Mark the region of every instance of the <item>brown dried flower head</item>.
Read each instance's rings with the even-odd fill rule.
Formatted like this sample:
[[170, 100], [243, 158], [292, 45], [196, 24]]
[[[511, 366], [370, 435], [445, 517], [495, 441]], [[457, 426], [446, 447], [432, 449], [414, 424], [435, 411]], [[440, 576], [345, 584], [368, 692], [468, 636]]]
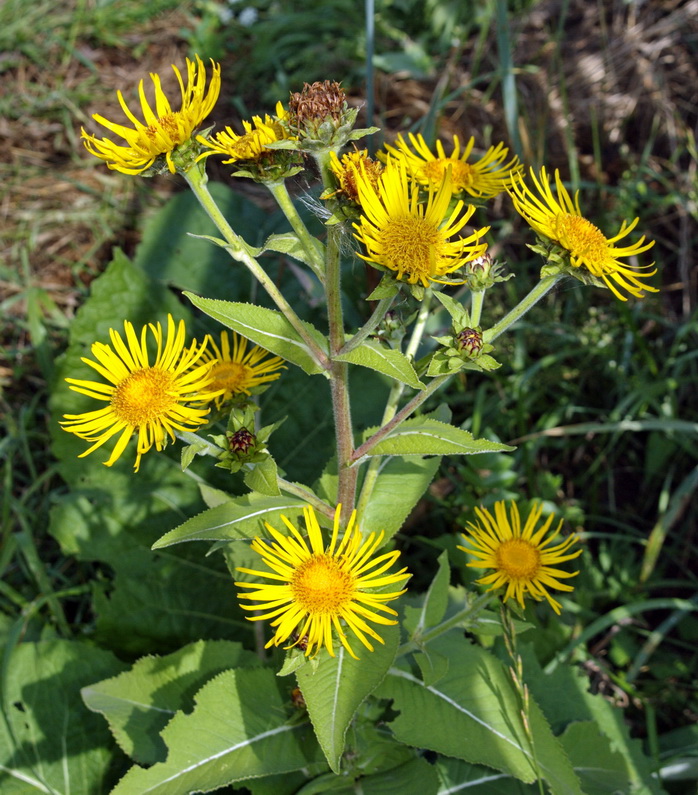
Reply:
[[342, 122], [343, 114], [346, 108], [346, 95], [340, 84], [335, 81], [326, 80], [315, 82], [311, 84], [305, 83], [301, 92], [291, 94], [289, 102], [289, 113], [292, 126], [301, 134], [307, 131], [317, 129], [323, 122], [330, 120], [338, 125]]

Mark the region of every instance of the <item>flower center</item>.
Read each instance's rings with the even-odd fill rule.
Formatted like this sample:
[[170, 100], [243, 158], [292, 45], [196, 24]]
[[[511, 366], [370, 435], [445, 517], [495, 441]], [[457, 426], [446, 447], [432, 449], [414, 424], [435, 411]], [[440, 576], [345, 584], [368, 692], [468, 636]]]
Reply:
[[608, 256], [608, 243], [606, 238], [598, 228], [584, 217], [568, 214], [560, 214], [555, 217], [554, 226], [559, 242], [575, 256], [581, 258], [586, 262], [602, 266]]
[[441, 259], [444, 240], [442, 234], [438, 228], [423, 218], [412, 216], [405, 216], [391, 219], [383, 229], [380, 238], [381, 249], [385, 264], [401, 273], [405, 272], [418, 275], [433, 275], [436, 271], [436, 264]]
[[121, 420], [134, 427], [163, 417], [177, 402], [173, 376], [169, 371], [151, 367], [138, 370], [130, 374], [115, 388], [111, 401], [111, 405], [115, 415]]
[[248, 371], [248, 367], [238, 362], [225, 361], [217, 364], [211, 369], [210, 373], [212, 381], [210, 389], [212, 391], [223, 389], [234, 394], [243, 391], [249, 379]]
[[502, 543], [497, 550], [496, 554], [497, 568], [511, 579], [519, 579], [532, 580], [537, 576], [540, 565], [540, 553], [536, 548], [526, 541], [519, 539], [511, 539]]
[[350, 602], [355, 593], [354, 580], [351, 574], [343, 569], [339, 560], [328, 555], [313, 555], [310, 559], [296, 569], [291, 580], [291, 588], [296, 604], [312, 614], [328, 614], [335, 615]]
[[467, 187], [471, 187], [473, 183], [473, 170], [470, 165], [458, 159], [452, 158], [438, 158], [429, 161], [420, 169], [419, 177], [424, 179], [430, 183], [440, 184], [445, 176], [448, 167], [451, 166], [452, 185], [454, 189], [459, 190]]
[[158, 118], [157, 123], [149, 126], [146, 131], [147, 136], [153, 141], [157, 134], [164, 132], [171, 142], [176, 145], [182, 142], [181, 139], [178, 119], [181, 113], [177, 111]]

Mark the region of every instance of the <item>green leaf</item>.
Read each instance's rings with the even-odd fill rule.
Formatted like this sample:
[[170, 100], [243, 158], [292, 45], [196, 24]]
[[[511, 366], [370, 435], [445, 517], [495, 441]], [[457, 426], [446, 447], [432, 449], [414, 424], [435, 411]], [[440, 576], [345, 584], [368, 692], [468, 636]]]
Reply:
[[467, 795], [540, 795], [540, 790], [537, 784], [525, 785], [507, 774], [495, 772], [490, 768], [479, 765], [472, 765], [462, 760], [446, 757], [440, 757], [435, 764], [441, 784], [441, 793], [458, 793], [463, 790], [467, 790]]
[[149, 765], [166, 760], [167, 748], [159, 734], [178, 710], [190, 712], [194, 704], [194, 694], [210, 679], [227, 669], [238, 667], [254, 667], [260, 664], [259, 658], [251, 652], [243, 650], [241, 644], [225, 641], [198, 641], [164, 657], [151, 656], [140, 659], [129, 670], [114, 677], [83, 688], [81, 692], [83, 700], [89, 709], [102, 714], [108, 722], [111, 731], [122, 750], [138, 763]]
[[[435, 685], [427, 685], [407, 670], [392, 668], [376, 694], [380, 697], [393, 699], [393, 708], [401, 713], [391, 724], [396, 739], [409, 745], [428, 749], [476, 764], [484, 764], [514, 776], [525, 782], [532, 782], [537, 778], [533, 755], [522, 722], [520, 701], [513, 687], [508, 672], [500, 661], [481, 648], [470, 644], [458, 634], [451, 633], [430, 644], [430, 649], [450, 659], [449, 670]], [[582, 791], [570, 763], [534, 701], [530, 703], [530, 723], [538, 766], [553, 795], [581, 795]]]
[[361, 520], [361, 526], [363, 531], [385, 531], [386, 541], [393, 537], [400, 529], [415, 506], [426, 491], [435, 476], [440, 463], [440, 457], [424, 458], [408, 458], [394, 457], [383, 463], [368, 505]]
[[399, 292], [399, 284], [392, 275], [384, 274], [378, 284], [366, 299], [368, 301], [376, 301], [392, 297]]
[[469, 432], [427, 417], [415, 417], [403, 422], [370, 450], [366, 456], [389, 455], [468, 455], [489, 452], [508, 452], [516, 449], [511, 446], [483, 439], [475, 439]]
[[231, 500], [211, 508], [188, 520], [164, 535], [153, 544], [153, 550], [188, 541], [204, 540], [210, 541], [251, 539], [264, 533], [262, 522], [277, 523], [282, 514], [291, 520], [302, 515], [302, 508], [306, 503], [298, 498], [287, 496], [267, 496], [251, 493]]
[[450, 571], [447, 549], [438, 556], [438, 569], [424, 597], [421, 608], [406, 606], [404, 625], [411, 634], [411, 639], [419, 642], [420, 637], [425, 630], [438, 624], [445, 614], [448, 604], [448, 592], [450, 577]]
[[355, 661], [342, 646], [336, 651], [336, 657], [332, 657], [324, 650], [318, 655], [319, 665], [314, 673], [308, 664], [296, 672], [297, 680], [306, 702], [310, 718], [320, 745], [331, 768], [338, 775], [340, 771], [340, 762], [344, 747], [346, 731], [359, 706], [380, 684], [395, 658], [400, 638], [399, 625], [379, 627], [379, 633], [385, 644], [375, 643], [374, 651], [370, 652], [358, 643], [355, 637], [352, 646], [361, 646], [355, 652], [361, 658]]
[[[359, 782], [360, 792], [364, 795], [406, 795], [410, 793], [419, 793], [419, 795], [436, 795], [440, 791], [438, 775], [434, 767], [423, 758], [418, 758], [409, 761], [401, 765], [366, 776], [362, 776]], [[357, 788], [352, 788], [349, 792], [357, 792]]]
[[248, 670], [241, 669], [225, 671], [203, 687], [196, 695], [196, 706], [191, 714], [178, 713], [161, 733], [168, 749], [167, 761], [145, 769], [134, 766], [112, 791], [112, 795], [188, 795], [192, 792], [212, 790], [243, 779], [300, 770], [311, 762], [317, 749], [308, 724], [290, 724], [286, 715], [288, 698], [271, 670], [261, 668]]
[[[288, 232], [284, 233], [271, 235], [265, 242], [262, 251], [269, 250], [286, 254], [312, 267], [313, 263], [299, 239], [294, 233]], [[324, 247], [319, 240], [312, 238], [315, 245], [318, 259], [322, 262], [324, 261]]]
[[584, 721], [570, 724], [560, 739], [581, 781], [585, 795], [610, 795], [625, 791], [629, 783], [625, 761], [622, 755], [611, 747], [607, 737], [600, 733], [598, 725], [592, 721]]
[[378, 342], [370, 339], [347, 353], [334, 356], [336, 360], [347, 362], [380, 372], [399, 382], [418, 390], [422, 390], [426, 387], [419, 379], [410, 360], [404, 354], [399, 351], [384, 347]]
[[456, 326], [464, 325], [465, 326], [469, 325], [469, 316], [467, 311], [463, 305], [450, 296], [439, 291], [434, 291], [432, 295], [441, 303], [453, 320]]
[[246, 472], [244, 479], [245, 485], [253, 491], [269, 496], [280, 496], [280, 492], [278, 484], [278, 470], [274, 460], [270, 455], [262, 461], [256, 464], [253, 469]]
[[99, 716], [91, 714], [80, 700], [79, 690], [96, 678], [110, 676], [126, 667], [110, 653], [82, 641], [50, 640], [36, 643], [20, 643], [11, 653], [8, 670], [4, 671], [2, 714], [0, 718], [0, 791], [5, 795], [25, 795], [29, 793], [84, 795], [108, 791], [112, 782], [108, 771], [118, 753], [105, 723]]
[[[325, 372], [315, 360], [304, 341], [281, 312], [247, 303], [231, 302], [201, 297], [188, 292], [184, 292], [194, 305], [219, 322], [269, 351], [300, 367], [308, 374], [316, 374]], [[310, 324], [302, 321], [309, 335], [324, 352], [327, 348], [326, 338]]]
[[531, 647], [524, 647], [522, 651], [526, 681], [533, 696], [540, 705], [554, 729], [563, 727], [572, 721], [593, 720], [599, 733], [604, 736], [610, 749], [622, 755], [625, 763], [625, 775], [629, 793], [649, 793], [659, 795], [664, 791], [652, 774], [652, 765], [644, 753], [640, 740], [631, 739], [622, 709], [614, 707], [603, 698], [588, 691], [588, 680], [578, 676], [572, 667], [559, 666], [553, 673], [546, 673], [540, 669], [536, 656]]

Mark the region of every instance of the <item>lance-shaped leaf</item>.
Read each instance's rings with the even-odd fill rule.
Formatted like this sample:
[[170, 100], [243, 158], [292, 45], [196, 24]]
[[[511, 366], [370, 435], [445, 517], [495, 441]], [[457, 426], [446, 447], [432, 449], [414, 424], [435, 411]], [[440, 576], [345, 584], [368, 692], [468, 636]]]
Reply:
[[368, 368], [384, 374], [397, 381], [419, 390], [425, 389], [425, 385], [420, 381], [411, 362], [404, 354], [399, 351], [384, 347], [374, 340], [368, 340], [347, 353], [336, 355], [335, 359]]
[[392, 667], [378, 691], [380, 697], [393, 699], [393, 708], [401, 714], [390, 724], [396, 739], [410, 745], [431, 750], [476, 764], [483, 764], [512, 775], [526, 783], [540, 778], [546, 781], [553, 795], [583, 795], [580, 785], [569, 760], [536, 703], [530, 700], [529, 719], [534, 748], [526, 735], [521, 713], [521, 703], [506, 669], [500, 661], [482, 648], [472, 645], [458, 634], [451, 633], [438, 639], [428, 647], [449, 659], [448, 671], [434, 684], [428, 685], [407, 670]]
[[[312, 267], [314, 264], [298, 237], [293, 233], [288, 232], [284, 233], [271, 235], [265, 242], [262, 251], [268, 250], [286, 254]], [[324, 247], [319, 240], [312, 238], [316, 251], [316, 261], [324, 262]]]
[[251, 539], [261, 534], [264, 521], [274, 523], [283, 513], [291, 520], [302, 515], [302, 507], [307, 503], [297, 498], [283, 495], [277, 497], [260, 495], [252, 493], [215, 506], [188, 520], [164, 535], [153, 545], [153, 549], [166, 547], [180, 542], [201, 540], [214, 541]]
[[[184, 292], [194, 305], [219, 322], [269, 351], [300, 367], [308, 374], [316, 374], [325, 372], [315, 359], [305, 342], [281, 312], [247, 303], [222, 301], [198, 296], [191, 293]], [[325, 337], [309, 323], [302, 321], [302, 325], [319, 348], [326, 352], [327, 345]]]
[[341, 758], [344, 748], [346, 731], [359, 706], [380, 684], [395, 658], [399, 642], [399, 625], [377, 628], [385, 644], [375, 642], [373, 653], [361, 646], [354, 652], [361, 658], [355, 661], [341, 646], [333, 659], [324, 649], [318, 657], [319, 663], [315, 672], [309, 663], [296, 672], [298, 684], [303, 694], [318, 741], [332, 770], [339, 775]]
[[209, 791], [244, 779], [298, 770], [312, 762], [317, 749], [308, 723], [290, 725], [287, 716], [288, 695], [281, 691], [280, 681], [270, 669], [226, 670], [203, 687], [196, 695], [196, 707], [191, 714], [178, 713], [163, 731], [162, 737], [168, 748], [167, 761], [145, 769], [133, 766], [112, 791], [112, 795], [188, 795], [192, 792]]
[[475, 439], [470, 432], [464, 430], [428, 417], [417, 417], [406, 420], [369, 450], [366, 456], [389, 455], [407, 456], [412, 455], [468, 455], [480, 453], [503, 452], [513, 451], [514, 447], [485, 439]]
[[160, 733], [177, 711], [192, 711], [193, 696], [207, 681], [225, 670], [238, 666], [254, 667], [260, 664], [259, 658], [251, 652], [244, 650], [239, 643], [227, 641], [197, 641], [167, 656], [148, 656], [137, 661], [130, 670], [82, 689], [80, 694], [88, 708], [103, 715], [120, 747], [136, 762], [148, 765], [164, 761], [168, 753]]

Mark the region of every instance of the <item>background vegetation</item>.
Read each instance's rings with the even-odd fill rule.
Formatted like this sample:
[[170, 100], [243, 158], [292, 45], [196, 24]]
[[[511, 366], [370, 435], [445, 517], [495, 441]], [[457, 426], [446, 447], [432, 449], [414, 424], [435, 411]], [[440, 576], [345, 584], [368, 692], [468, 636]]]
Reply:
[[[698, 774], [697, 615], [687, 604], [698, 604], [698, 528], [697, 293], [698, 201], [696, 134], [698, 119], [698, 3], [662, 0], [653, 3], [562, 1], [376, 0], [375, 40], [366, 34], [363, 7], [349, 0], [239, 3], [113, 2], [7, 0], [0, 8], [0, 103], [2, 240], [0, 244], [0, 460], [2, 467], [0, 577], [0, 632], [5, 647], [0, 671], [4, 717], [22, 695], [46, 735], [33, 751], [50, 766], [61, 759], [61, 714], [77, 714], [101, 751], [104, 787], [118, 778], [126, 764], [100, 716], [85, 711], [78, 688], [116, 673], [142, 654], [171, 652], [192, 639], [226, 637], [220, 616], [232, 591], [208, 594], [205, 615], [194, 615], [197, 552], [178, 560], [152, 556], [146, 540], [115, 526], [82, 535], [80, 474], [48, 444], [55, 427], [47, 402], [75, 312], [117, 249], [145, 261], [149, 226], [181, 186], [175, 179], [135, 180], [121, 176], [88, 159], [79, 142], [79, 127], [91, 124], [90, 113], [113, 108], [115, 89], [131, 90], [148, 70], [165, 76], [192, 51], [222, 60], [227, 90], [214, 114], [220, 126], [268, 109], [312, 79], [341, 79], [355, 104], [367, 103], [366, 52], [374, 47], [375, 82], [368, 84], [370, 103], [385, 136], [405, 127], [444, 137], [474, 134], [480, 145], [507, 139], [528, 163], [557, 168], [581, 191], [584, 212], [606, 230], [639, 215], [641, 229], [654, 239], [662, 293], [622, 306], [606, 293], [569, 283], [529, 314], [498, 352], [505, 365], [491, 377], [464, 377], [446, 396], [455, 416], [469, 428], [517, 444], [516, 454], [449, 461], [407, 525], [401, 543], [413, 570], [433, 571], [444, 533], [461, 527], [475, 505], [503, 498], [541, 498], [556, 504], [590, 548], [563, 621], [546, 623], [532, 640], [541, 665], [572, 657], [592, 687], [620, 709], [632, 735], [642, 741], [656, 768], [675, 771], [663, 784], [671, 793], [693, 792]], [[494, 251], [518, 276], [501, 289], [521, 292], [537, 276], [537, 258], [521, 259], [529, 233], [513, 221], [501, 199], [493, 231]], [[134, 504], [131, 527], [149, 519], [145, 505], [166, 497], [169, 469], [163, 464], [158, 495], [124, 474], [114, 499]], [[139, 285], [122, 262], [123, 302], [135, 288], [160, 290], [179, 281], [175, 271], [150, 269], [147, 284]], [[269, 215], [262, 192], [240, 180], [233, 187]], [[3, 720], [0, 746], [11, 763], [20, 754]], [[164, 595], [186, 575], [189, 585], [180, 605]], [[57, 695], [51, 683], [68, 667], [73, 685]], [[159, 513], [149, 527], [154, 538], [174, 523]], [[42, 660], [30, 658], [37, 639], [55, 644]], [[38, 693], [26, 694], [27, 671], [40, 670]], [[55, 532], [72, 510], [76, 518], [72, 537]], [[501, 308], [487, 304], [492, 320], [514, 301], [503, 296]], [[26, 782], [13, 782], [17, 792], [34, 791]], [[124, 586], [136, 573], [140, 590]], [[82, 641], [76, 654], [65, 641]], [[363, 290], [363, 268], [353, 268]], [[300, 428], [313, 417], [295, 417]]]

